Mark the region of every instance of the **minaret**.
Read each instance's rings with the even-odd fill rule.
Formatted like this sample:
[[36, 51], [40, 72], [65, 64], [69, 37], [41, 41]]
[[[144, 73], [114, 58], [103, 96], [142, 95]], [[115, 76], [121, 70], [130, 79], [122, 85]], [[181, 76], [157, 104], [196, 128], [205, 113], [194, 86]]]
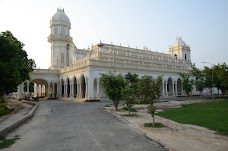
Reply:
[[50, 69], [59, 69], [62, 67], [68, 66], [69, 64], [70, 52], [72, 40], [72, 38], [70, 35], [71, 24], [69, 19], [67, 15], [65, 14], [64, 9], [58, 8], [56, 13], [53, 16], [50, 21], [51, 34], [48, 37], [48, 42], [52, 43], [51, 44], [51, 64]]
[[176, 59], [180, 59], [184, 61], [191, 61], [190, 50], [191, 52], [190, 47], [190, 46], [185, 43], [182, 39], [183, 38], [178, 37], [174, 43], [174, 44], [169, 47], [169, 53], [171, 57]]

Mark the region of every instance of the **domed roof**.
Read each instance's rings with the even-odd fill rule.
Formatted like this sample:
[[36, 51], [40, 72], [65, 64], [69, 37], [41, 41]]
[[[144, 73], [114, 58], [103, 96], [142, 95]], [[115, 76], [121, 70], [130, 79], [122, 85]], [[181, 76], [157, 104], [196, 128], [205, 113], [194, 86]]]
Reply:
[[64, 9], [62, 9], [58, 8], [57, 11], [53, 16], [51, 20], [54, 21], [61, 21], [70, 22], [70, 21], [69, 17], [65, 14]]
[[179, 46], [183, 46], [187, 47], [186, 43], [183, 41], [181, 37], [177, 37], [175, 42], [174, 42], [172, 46], [175, 47]]

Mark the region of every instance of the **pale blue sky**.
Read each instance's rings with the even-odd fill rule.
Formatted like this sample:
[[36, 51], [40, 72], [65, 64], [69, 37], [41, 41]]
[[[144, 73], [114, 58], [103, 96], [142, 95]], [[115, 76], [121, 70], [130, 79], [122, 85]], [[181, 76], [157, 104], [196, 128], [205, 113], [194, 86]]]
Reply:
[[121, 44], [126, 46], [142, 48], [146, 46], [152, 50], [160, 52], [168, 53], [168, 47], [175, 41], [176, 37], [181, 37], [185, 42], [191, 46], [191, 54], [192, 62], [201, 67], [205, 65], [200, 62], [204, 61], [209, 62], [214, 64], [226, 62], [228, 64], [228, 0], [61, 0], [0, 0], [0, 31], [10, 30], [17, 38], [25, 44], [25, 49], [30, 57], [36, 61], [37, 67], [46, 68], [50, 67], [50, 45], [47, 41], [47, 38], [50, 33], [49, 25], [51, 17], [55, 14], [57, 7], [61, 5], [70, 19], [72, 27], [71, 34], [74, 42], [78, 48], [86, 48], [90, 45], [98, 43], [100, 40], [106, 43]]

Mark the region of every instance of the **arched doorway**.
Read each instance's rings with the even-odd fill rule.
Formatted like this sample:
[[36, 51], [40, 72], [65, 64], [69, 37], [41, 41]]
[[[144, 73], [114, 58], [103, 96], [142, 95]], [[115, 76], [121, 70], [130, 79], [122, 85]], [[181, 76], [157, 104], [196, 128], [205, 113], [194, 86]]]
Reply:
[[177, 81], [177, 95], [182, 95], [182, 83], [180, 77]]
[[70, 81], [68, 77], [67, 80], [67, 97], [70, 97]]
[[77, 95], [77, 80], [75, 76], [73, 80], [74, 82], [74, 93], [73, 91], [74, 95], [74, 99]]
[[81, 88], [82, 98], [85, 98], [86, 88], [85, 78], [83, 74], [81, 77]]
[[61, 80], [62, 92], [61, 91], [62, 95], [60, 96], [64, 97], [64, 90], [65, 92], [64, 85], [64, 80], [63, 79]]
[[167, 86], [168, 95], [173, 96], [173, 85], [172, 78], [169, 78], [168, 81], [168, 88]]

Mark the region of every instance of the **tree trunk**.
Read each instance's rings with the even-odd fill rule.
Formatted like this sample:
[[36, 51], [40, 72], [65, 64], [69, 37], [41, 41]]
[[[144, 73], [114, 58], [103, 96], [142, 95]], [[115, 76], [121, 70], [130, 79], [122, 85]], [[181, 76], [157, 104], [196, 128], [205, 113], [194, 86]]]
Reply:
[[114, 107], [115, 107], [115, 111], [118, 111], [118, 103], [120, 102], [116, 101], [113, 101]]
[[155, 117], [156, 116], [152, 115], [153, 121], [153, 123], [152, 123], [155, 128]]

